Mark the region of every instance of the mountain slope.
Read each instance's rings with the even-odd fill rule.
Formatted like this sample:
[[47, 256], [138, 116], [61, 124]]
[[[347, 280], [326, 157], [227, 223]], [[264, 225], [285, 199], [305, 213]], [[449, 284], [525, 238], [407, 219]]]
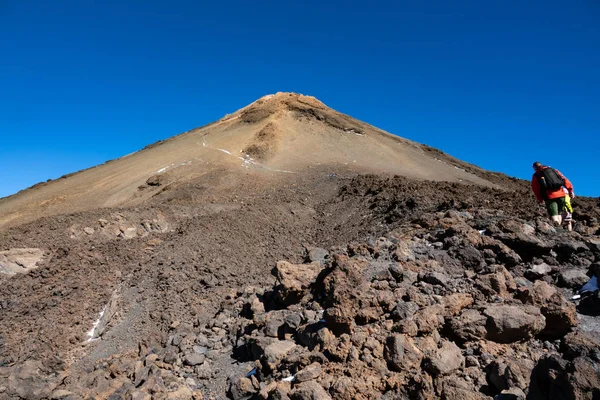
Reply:
[[[280, 93], [264, 97], [232, 114], [204, 127], [192, 130], [152, 145], [140, 151], [60, 179], [37, 185], [0, 201], [0, 227], [17, 224], [45, 216], [90, 210], [97, 208], [133, 206], [149, 201], [167, 185], [180, 186], [210, 177], [209, 184], [213, 183], [215, 174], [234, 175], [240, 177], [261, 175], [263, 179], [283, 174], [294, 176], [315, 168], [333, 173], [342, 170], [369, 173], [390, 173], [418, 179], [473, 183], [481, 185], [492, 185], [489, 181], [465, 170], [468, 166], [456, 160], [442, 161], [443, 157], [425, 146], [392, 135], [329, 108], [315, 98], [291, 93]], [[213, 186], [213, 191], [218, 192], [221, 188]]]

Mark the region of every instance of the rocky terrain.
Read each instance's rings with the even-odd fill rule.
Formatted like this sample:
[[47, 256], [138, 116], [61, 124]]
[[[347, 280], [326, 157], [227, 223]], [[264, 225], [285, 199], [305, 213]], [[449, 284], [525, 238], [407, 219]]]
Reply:
[[[155, 159], [147, 162], [154, 169], [118, 192], [122, 201], [95, 191], [96, 203], [79, 202], [90, 194], [52, 197], [60, 192], [80, 187], [82, 173], [30, 189], [0, 203], [4, 224], [0, 232], [0, 399], [493, 399], [600, 399], [600, 299], [595, 291], [578, 296], [578, 290], [600, 271], [600, 200], [576, 197], [573, 233], [551, 226], [531, 194], [527, 183], [465, 164], [433, 149], [399, 140], [398, 144], [427, 157], [397, 167], [395, 173], [420, 165], [422, 170], [400, 176], [365, 167], [368, 157], [353, 165], [314, 156], [311, 165], [297, 158], [282, 165], [289, 122], [281, 122], [292, 112], [296, 121], [354, 136], [373, 134], [372, 127], [292, 96], [274, 104], [265, 99], [215, 123], [255, 127], [245, 148], [257, 164], [236, 161], [231, 165], [216, 157], [205, 172], [155, 174]], [[457, 174], [437, 182], [422, 179], [439, 166]], [[128, 165], [128, 159], [108, 164], [104, 183], [116, 177], [112, 164]], [[32, 218], [35, 201], [47, 201], [36, 218]], [[136, 156], [157, 155], [162, 143]], [[90, 181], [90, 187], [103, 188], [102, 181]], [[294, 166], [295, 174], [275, 170]], [[103, 173], [100, 166], [86, 175]]]

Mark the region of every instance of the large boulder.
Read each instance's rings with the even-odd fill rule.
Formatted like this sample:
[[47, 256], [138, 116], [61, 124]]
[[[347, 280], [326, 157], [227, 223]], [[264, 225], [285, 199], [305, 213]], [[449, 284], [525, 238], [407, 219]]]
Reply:
[[465, 359], [462, 355], [460, 348], [454, 343], [446, 340], [442, 340], [441, 344], [438, 349], [437, 349], [428, 356], [425, 361], [425, 365], [427, 370], [434, 375], [446, 375], [451, 373], [462, 367], [464, 364]]
[[427, 334], [432, 332], [441, 328], [445, 321], [444, 317], [445, 309], [443, 305], [439, 304], [437, 304], [430, 306], [426, 307], [416, 313], [413, 317], [415, 323], [420, 334]]
[[529, 306], [494, 305], [486, 308], [483, 314], [487, 316], [486, 331], [486, 338], [499, 343], [510, 343], [531, 338], [543, 330], [545, 326], [545, 318], [537, 307]]
[[416, 303], [408, 301], [408, 302], [403, 301], [399, 301], [392, 311], [391, 314], [392, 319], [398, 321], [408, 319], [412, 317], [419, 309], [419, 307]]
[[523, 390], [527, 388], [529, 384], [529, 378], [534, 365], [533, 361], [527, 360], [496, 359], [486, 368], [487, 372], [487, 379], [499, 392], [510, 389], [515, 387]]
[[570, 362], [561, 358], [560, 356], [553, 354], [541, 358], [533, 370], [531, 376], [528, 399], [535, 400], [558, 399], [589, 400], [594, 400], [600, 398], [600, 374], [598, 370], [597, 362], [587, 357], [579, 357]]
[[282, 303], [288, 305], [299, 302], [306, 293], [306, 292], [315, 281], [317, 277], [323, 268], [320, 262], [315, 262], [308, 264], [294, 264], [284, 261], [279, 261], [273, 271], [277, 281], [274, 290], [276, 298]]
[[292, 400], [331, 400], [331, 396], [323, 389], [323, 387], [314, 381], [309, 381], [298, 384], [289, 395]]
[[534, 282], [533, 286], [520, 288], [519, 287], [518, 298], [526, 304], [534, 305], [539, 306], [543, 305], [553, 296], [557, 293], [557, 289], [544, 281], [541, 280]]
[[516, 221], [507, 221], [507, 223], [501, 223], [501, 228], [505, 233], [494, 233], [493, 237], [501, 241], [524, 258], [529, 259], [549, 253], [555, 243], [539, 238], [533, 233], [529, 227]]
[[19, 273], [27, 273], [29, 270], [37, 268], [38, 263], [42, 261], [44, 254], [43, 250], [35, 248], [17, 248], [4, 251], [0, 251], [0, 272], [9, 275], [13, 275]]
[[462, 310], [472, 305], [474, 301], [473, 297], [469, 294], [459, 293], [454, 294], [450, 295], [443, 298], [443, 303], [446, 309], [445, 316], [455, 316], [459, 314]]
[[337, 335], [353, 332], [356, 322], [361, 324], [368, 323], [382, 315], [384, 310], [377, 306], [366, 308], [365, 304], [375, 303], [371, 301], [376, 295], [368, 282], [363, 275], [370, 264], [363, 259], [353, 259], [343, 255], [336, 254], [333, 259], [333, 266], [323, 278], [315, 286], [326, 308], [324, 316], [328, 328]]
[[400, 335], [394, 335], [387, 338], [384, 350], [384, 356], [390, 369], [396, 371], [401, 371], [404, 366], [404, 356], [403, 337]]
[[436, 387], [441, 394], [441, 400], [486, 400], [490, 397], [476, 391], [472, 383], [466, 381], [454, 375], [452, 375], [436, 380]]
[[591, 332], [585, 332], [578, 331], [567, 334], [563, 339], [561, 345], [561, 351], [567, 360], [572, 360], [578, 357], [591, 357], [600, 360], [600, 337]]
[[268, 364], [273, 365], [277, 363], [295, 348], [296, 344], [292, 341], [286, 340], [278, 340], [268, 345], [264, 350], [264, 357]]
[[458, 316], [451, 319], [447, 325], [453, 336], [463, 342], [485, 338], [487, 332], [486, 327], [488, 317], [484, 315], [476, 309], [466, 309]]
[[550, 274], [553, 270], [554, 268], [546, 263], [542, 263], [540, 264], [534, 265], [525, 273], [527, 277], [536, 280], [534, 279], [539, 279]]
[[546, 320], [546, 325], [541, 333], [544, 337], [552, 339], [558, 339], [564, 336], [577, 326], [579, 322], [575, 305], [572, 303], [565, 301], [563, 297], [560, 294], [556, 293], [541, 308], [541, 312], [544, 316]]
[[384, 350], [384, 357], [388, 365], [388, 368], [394, 371], [406, 370], [420, 366], [423, 356], [423, 354], [415, 344], [412, 339], [402, 334], [394, 334], [386, 339]]
[[589, 239], [587, 242], [587, 246], [593, 251], [597, 253], [600, 253], [600, 239]]
[[47, 398], [60, 383], [58, 374], [45, 367], [40, 361], [27, 360], [22, 364], [11, 368], [8, 379], [4, 382], [8, 384], [8, 388], [4, 387], [5, 390], [8, 389], [8, 395], [12, 395], [16, 398], [32, 399], [33, 400]]
[[510, 272], [503, 267], [496, 267], [494, 273], [484, 275], [480, 275], [477, 280], [477, 288], [487, 296], [490, 297], [497, 295], [503, 298], [509, 298], [511, 293], [515, 291], [517, 287]]
[[251, 379], [246, 377], [240, 377], [231, 381], [229, 388], [229, 397], [235, 400], [240, 400], [249, 398], [253, 396], [257, 391], [257, 389], [254, 385]]
[[560, 273], [558, 279], [558, 284], [560, 287], [573, 288], [578, 289], [586, 283], [589, 279], [585, 271], [577, 269], [568, 269]]

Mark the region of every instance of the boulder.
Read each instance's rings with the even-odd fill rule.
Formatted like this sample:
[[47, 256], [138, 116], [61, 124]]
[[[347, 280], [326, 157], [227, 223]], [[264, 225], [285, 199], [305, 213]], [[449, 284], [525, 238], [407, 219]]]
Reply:
[[193, 398], [193, 394], [191, 390], [186, 386], [181, 385], [183, 386], [180, 386], [176, 389], [169, 392], [167, 396], [167, 400], [192, 400]]
[[384, 347], [384, 358], [388, 364], [388, 368], [394, 371], [406, 370], [419, 367], [423, 358], [423, 354], [415, 344], [413, 340], [407, 336], [402, 334], [395, 334], [388, 337]]
[[324, 390], [322, 386], [317, 383], [313, 381], [308, 381], [299, 384], [294, 388], [290, 394], [290, 398], [293, 400], [332, 400], [331, 396]]
[[600, 398], [600, 373], [598, 373], [598, 368], [597, 363], [586, 357], [579, 357], [570, 362], [555, 354], [542, 357], [538, 362], [532, 372], [529, 390], [528, 399], [534, 400], [559, 399], [592, 400]]
[[441, 394], [440, 397], [443, 400], [486, 400], [490, 398], [475, 390], [472, 383], [470, 383], [454, 375], [453, 375], [436, 380], [436, 387]]
[[264, 350], [264, 356], [266, 360], [270, 365], [276, 363], [286, 356], [286, 355], [296, 347], [296, 345], [293, 341], [285, 340], [279, 340], [267, 346]]
[[600, 239], [589, 239], [586, 244], [591, 250], [597, 253], [600, 253]]
[[472, 305], [474, 301], [473, 297], [469, 294], [460, 293], [456, 293], [443, 298], [443, 304], [446, 309], [445, 316], [455, 316], [459, 314], [463, 309]]
[[577, 331], [568, 334], [562, 339], [561, 350], [567, 360], [572, 360], [579, 357], [588, 357], [600, 360], [600, 338], [592, 332], [585, 332]]
[[419, 307], [416, 303], [408, 301], [408, 302], [403, 301], [399, 301], [395, 307], [392, 311], [391, 315], [392, 319], [397, 321], [411, 318], [419, 309]]
[[276, 278], [276, 284], [274, 288], [275, 295], [280, 302], [287, 305], [293, 304], [299, 302], [301, 298], [305, 295], [311, 284], [313, 284], [323, 267], [320, 262], [315, 262], [308, 264], [294, 264], [284, 261], [279, 261], [273, 271]]
[[16, 248], [5, 251], [0, 251], [0, 273], [11, 275], [19, 273], [27, 273], [29, 270], [37, 268], [38, 264], [42, 261], [44, 254], [43, 250], [35, 248]]
[[499, 296], [503, 298], [509, 298], [511, 293], [516, 290], [517, 286], [510, 272], [503, 267], [496, 267], [493, 273], [478, 276], [477, 283], [477, 287], [485, 296], [492, 297]]
[[535, 281], [531, 287], [519, 288], [518, 298], [526, 304], [540, 306], [546, 303], [557, 293], [557, 289], [544, 281]]
[[526, 272], [526, 276], [530, 277], [532, 279], [539, 279], [543, 277], [544, 276], [548, 275], [553, 271], [553, 267], [545, 263], [541, 263], [541, 264], [534, 265]]
[[486, 327], [488, 317], [484, 315], [476, 309], [466, 309], [457, 317], [451, 319], [448, 324], [448, 328], [453, 335], [461, 341], [464, 342], [472, 340], [477, 340], [485, 337], [487, 332]]
[[388, 364], [388, 368], [394, 371], [401, 371], [404, 365], [404, 355], [403, 338], [400, 334], [387, 337], [384, 349], [384, 357]]
[[157, 174], [150, 176], [146, 181], [146, 185], [151, 186], [161, 186], [164, 182], [164, 176], [161, 174]]
[[445, 340], [441, 340], [441, 346], [425, 359], [425, 365], [427, 370], [434, 375], [446, 375], [451, 373], [462, 367], [465, 361], [460, 349], [455, 343]]
[[531, 338], [543, 330], [545, 326], [545, 318], [541, 313], [539, 309], [533, 306], [523, 306], [523, 307], [507, 305], [494, 305], [486, 308], [483, 314], [487, 316], [486, 331], [486, 338], [499, 343], [510, 343]]
[[329, 257], [329, 253], [327, 250], [320, 248], [315, 247], [308, 250], [308, 254], [307, 256], [308, 260], [312, 263], [317, 262], [321, 264], [325, 264]]
[[269, 384], [265, 386], [261, 389], [259, 394], [259, 398], [263, 400], [289, 400], [289, 394], [291, 390], [291, 383], [287, 381], [274, 381]]
[[20, 398], [30, 399], [34, 400], [48, 397], [59, 384], [58, 374], [52, 373], [49, 369], [45, 368], [40, 361], [27, 360], [23, 364], [13, 367], [11, 372], [7, 379], [8, 387], [8, 394]]
[[311, 364], [297, 373], [295, 377], [295, 382], [300, 383], [312, 380], [317, 378], [321, 375], [322, 371], [321, 363], [316, 362]]
[[560, 273], [558, 279], [558, 285], [561, 287], [571, 288], [578, 289], [586, 283], [590, 279], [587, 275], [583, 270], [575, 269], [569, 269]]
[[184, 364], [190, 366], [194, 366], [203, 364], [206, 358], [204, 354], [190, 353], [191, 354], [187, 354], [184, 358]]
[[420, 279], [421, 280], [425, 282], [433, 285], [446, 286], [450, 279], [447, 275], [439, 272], [428, 272], [419, 277]]
[[436, 304], [431, 306], [426, 307], [417, 312], [413, 317], [413, 319], [417, 327], [420, 334], [425, 334], [430, 333], [441, 328], [445, 321], [444, 317], [445, 309], [443, 305], [439, 304]]
[[560, 339], [577, 326], [579, 322], [575, 305], [569, 302], [566, 302], [560, 294], [556, 293], [549, 299], [547, 301], [540, 309], [546, 320], [546, 325], [541, 334], [545, 337], [551, 339]]
[[246, 399], [252, 396], [257, 392], [257, 388], [254, 387], [252, 380], [246, 377], [240, 377], [235, 379], [230, 383], [229, 392], [229, 396], [234, 400], [239, 400]]
[[529, 384], [529, 377], [534, 366], [530, 360], [528, 363], [515, 360], [499, 359], [500, 360], [495, 360], [486, 368], [487, 372], [487, 378], [499, 392], [516, 387], [522, 390], [527, 388]]
[[353, 309], [349, 309], [344, 307], [332, 307], [325, 310], [324, 314], [324, 318], [328, 327], [334, 334], [339, 335], [346, 333], [351, 333], [354, 329], [355, 325], [355, 318], [358, 311]]

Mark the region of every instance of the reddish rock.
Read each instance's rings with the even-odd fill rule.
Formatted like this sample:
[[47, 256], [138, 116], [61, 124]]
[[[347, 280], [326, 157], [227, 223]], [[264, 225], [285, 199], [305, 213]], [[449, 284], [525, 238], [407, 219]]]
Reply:
[[273, 271], [277, 281], [274, 290], [281, 302], [285, 304], [292, 304], [299, 301], [305, 294], [307, 290], [314, 282], [323, 268], [320, 262], [314, 262], [310, 264], [292, 264], [285, 261], [279, 261]]
[[484, 310], [484, 314], [488, 317], [486, 325], [486, 337], [490, 340], [500, 343], [510, 343], [531, 338], [543, 330], [545, 326], [545, 318], [541, 313], [539, 309], [533, 306], [522, 306], [524, 307], [505, 305], [494, 305], [488, 307]]
[[425, 359], [425, 365], [428, 371], [435, 375], [447, 375], [464, 366], [464, 358], [459, 347], [452, 342], [442, 339], [441, 346], [437, 349]]

